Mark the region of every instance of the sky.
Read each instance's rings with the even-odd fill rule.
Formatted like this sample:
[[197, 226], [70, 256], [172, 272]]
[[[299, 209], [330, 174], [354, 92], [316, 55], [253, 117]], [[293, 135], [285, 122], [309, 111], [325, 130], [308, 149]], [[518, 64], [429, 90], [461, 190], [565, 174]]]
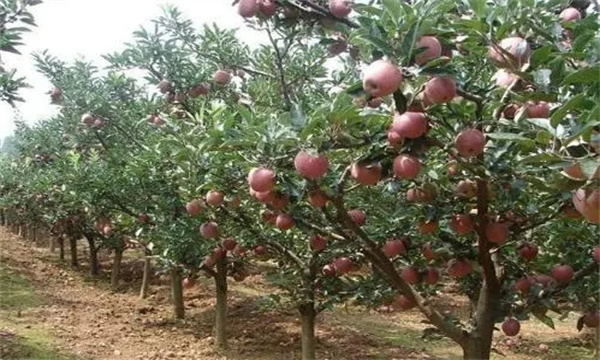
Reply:
[[149, 21], [162, 13], [161, 6], [167, 4], [173, 5], [179, 8], [186, 18], [192, 19], [198, 28], [204, 23], [211, 23], [216, 20], [221, 28], [239, 28], [239, 38], [249, 44], [256, 43], [261, 37], [254, 31], [246, 27], [230, 0], [45, 0], [42, 4], [32, 7], [31, 11], [38, 26], [24, 36], [25, 45], [19, 48], [22, 55], [2, 54], [5, 68], [17, 68], [19, 76], [25, 76], [31, 88], [21, 90], [20, 95], [25, 99], [25, 103], [19, 103], [14, 110], [10, 105], [0, 102], [0, 140], [11, 134], [14, 128], [14, 120], [18, 113], [29, 125], [58, 112], [58, 107], [50, 104], [50, 99], [46, 93], [51, 89], [51, 84], [35, 70], [32, 54], [46, 49], [63, 61], [69, 61], [83, 57], [97, 64], [102, 65], [101, 55], [121, 49], [123, 44], [132, 40], [132, 32], [138, 29], [141, 25], [148, 26]]

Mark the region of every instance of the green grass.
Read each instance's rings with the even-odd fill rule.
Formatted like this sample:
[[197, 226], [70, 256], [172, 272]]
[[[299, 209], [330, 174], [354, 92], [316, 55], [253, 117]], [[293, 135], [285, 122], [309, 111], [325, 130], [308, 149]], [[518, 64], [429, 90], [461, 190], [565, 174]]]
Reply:
[[2, 328], [7, 327], [17, 333], [9, 336], [3, 336], [0, 340], [0, 359], [27, 360], [76, 360], [76, 357], [56, 351], [56, 340], [48, 330], [38, 329], [33, 326], [24, 324], [19, 317], [19, 311], [40, 306], [45, 303], [41, 295], [36, 293], [34, 284], [27, 278], [17, 273], [3, 262], [0, 268], [0, 322]]
[[35, 288], [27, 278], [17, 274], [12, 269], [1, 267], [0, 270], [0, 310], [16, 311], [32, 307], [36, 307], [42, 305], [43, 301], [41, 297], [35, 293]]

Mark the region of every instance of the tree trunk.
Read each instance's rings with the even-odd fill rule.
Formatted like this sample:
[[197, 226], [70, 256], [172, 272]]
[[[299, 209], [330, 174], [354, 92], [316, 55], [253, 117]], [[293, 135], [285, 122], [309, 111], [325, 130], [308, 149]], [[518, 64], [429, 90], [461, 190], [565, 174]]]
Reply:
[[4, 209], [0, 209], [0, 225], [2, 226], [6, 226], [6, 218], [5, 211]]
[[65, 256], [64, 245], [64, 236], [62, 235], [60, 235], [57, 240], [59, 247], [59, 259], [60, 261], [64, 261]]
[[56, 247], [56, 239], [52, 234], [48, 234], [49, 249], [51, 253], [55, 253]]
[[215, 276], [216, 294], [216, 305], [215, 328], [216, 345], [218, 349], [226, 349], [227, 347], [226, 325], [227, 319], [227, 267], [226, 258], [217, 259], [216, 266], [217, 271]]
[[89, 245], [90, 267], [90, 275], [95, 277], [99, 275], [100, 271], [99, 272], [98, 251], [98, 250], [95, 244], [95, 240], [94, 236], [90, 235], [85, 236], [87, 240]]
[[180, 319], [184, 318], [184, 311], [183, 292], [181, 275], [178, 268], [171, 268], [172, 292], [172, 298], [174, 309], [174, 314], [176, 318]]
[[122, 258], [123, 256], [123, 248], [117, 248], [119, 249], [115, 249], [115, 253], [112, 266], [111, 275], [111, 286], [113, 289], [117, 289], [119, 284], [119, 278]]
[[300, 309], [302, 325], [302, 331], [301, 335], [302, 341], [302, 360], [315, 360], [316, 356], [315, 320], [316, 318], [315, 303], [306, 303], [301, 306]]
[[140, 299], [145, 299], [147, 295], [147, 291], [150, 274], [151, 268], [151, 259], [149, 256], [145, 256], [144, 260], [143, 275], [141, 287], [140, 292]]
[[463, 348], [463, 358], [466, 360], [486, 360], [490, 359], [494, 327], [495, 323], [494, 318], [499, 308], [500, 304], [499, 300], [500, 298], [499, 289], [495, 289], [488, 287], [484, 280], [480, 293], [474, 320], [474, 326], [469, 335], [467, 346]]
[[77, 240], [74, 236], [70, 236], [69, 239], [70, 244], [71, 264], [72, 267], [77, 268], [79, 265], [78, 261], [77, 246]]

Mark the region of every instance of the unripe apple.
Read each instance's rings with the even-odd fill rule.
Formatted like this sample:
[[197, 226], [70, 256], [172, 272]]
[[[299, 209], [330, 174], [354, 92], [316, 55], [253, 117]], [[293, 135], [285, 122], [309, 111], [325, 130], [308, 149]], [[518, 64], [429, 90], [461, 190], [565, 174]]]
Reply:
[[397, 256], [405, 254], [406, 250], [404, 243], [401, 239], [399, 239], [391, 238], [386, 241], [382, 248], [383, 253], [389, 258], [393, 258]]
[[392, 94], [399, 88], [402, 83], [403, 79], [402, 73], [396, 65], [384, 60], [376, 60], [365, 69], [363, 79], [363, 87], [367, 93], [368, 93], [373, 97], [383, 97]]
[[396, 113], [390, 129], [405, 138], [413, 139], [418, 138], [425, 134], [427, 130], [427, 118], [425, 114], [421, 112], [406, 112], [402, 114]]
[[551, 274], [552, 278], [560, 285], [565, 285], [569, 283], [572, 279], [574, 275], [574, 272], [571, 266], [567, 265], [557, 265], [552, 269]]
[[164, 94], [171, 92], [173, 90], [173, 86], [172, 85], [169, 81], [165, 80], [161, 80], [158, 84], [157, 86], [160, 92]]
[[509, 228], [507, 224], [502, 222], [490, 222], [486, 228], [486, 234], [487, 240], [498, 245], [504, 244], [508, 238], [510, 234]]
[[567, 7], [569, 8], [566, 8], [560, 13], [559, 18], [564, 22], [571, 22], [581, 20], [581, 13], [576, 8], [572, 7]]
[[440, 276], [440, 272], [437, 268], [433, 267], [428, 267], [425, 271], [424, 279], [425, 283], [429, 284], [430, 285], [435, 285], [439, 280]]
[[460, 155], [464, 157], [474, 157], [482, 154], [486, 143], [484, 134], [480, 130], [476, 129], [467, 129], [460, 132], [455, 139], [454, 143], [457, 150]]
[[363, 185], [376, 185], [381, 178], [382, 172], [382, 168], [381, 163], [378, 162], [374, 163], [356, 163], [352, 164], [351, 169], [351, 176], [359, 183]]
[[206, 198], [206, 203], [212, 206], [219, 206], [223, 203], [224, 199], [224, 195], [220, 192], [215, 190], [211, 190], [207, 193]]
[[412, 267], [406, 267], [401, 270], [400, 277], [406, 282], [410, 284], [416, 284], [420, 282], [420, 276], [419, 271]]
[[427, 82], [425, 86], [424, 93], [425, 97], [434, 104], [441, 104], [450, 102], [456, 95], [456, 86], [455, 82], [451, 77], [445, 76], [436, 76], [431, 79]]
[[308, 202], [313, 206], [317, 208], [321, 208], [326, 206], [328, 201], [329, 201], [327, 196], [326, 195], [322, 190], [318, 189], [312, 189], [308, 194]]
[[219, 233], [218, 224], [215, 222], [210, 221], [212, 222], [207, 222], [201, 225], [199, 230], [201, 235], [205, 238], [214, 238], [218, 237]]
[[[526, 63], [529, 62], [529, 58], [531, 54], [531, 50], [526, 40], [520, 37], [509, 37], [500, 41], [498, 45], [489, 46], [488, 55], [499, 67], [515, 67], [519, 69]], [[504, 49], [510, 56], [499, 49], [500, 48]]]
[[442, 53], [442, 48], [441, 44], [438, 39], [434, 36], [422, 36], [415, 45], [415, 50], [417, 51], [422, 48], [422, 52], [419, 52], [415, 57], [415, 62], [419, 65], [423, 65], [433, 59], [440, 57]]
[[548, 118], [550, 113], [550, 108], [547, 102], [542, 101], [538, 102], [530, 102], [525, 103], [525, 107], [526, 113], [528, 118]]
[[257, 192], [269, 192], [274, 188], [275, 184], [275, 174], [273, 170], [262, 167], [251, 169], [248, 176], [248, 182], [251, 189]]
[[294, 160], [294, 165], [298, 173], [303, 177], [309, 179], [314, 180], [318, 179], [322, 177], [328, 172], [329, 162], [327, 157], [323, 155], [318, 155], [314, 156], [305, 151], [300, 151], [296, 156]]
[[456, 214], [458, 215], [453, 215], [450, 224], [451, 229], [459, 235], [464, 235], [468, 234], [472, 232], [474, 228], [473, 220], [470, 214]]
[[259, 10], [259, 5], [258, 0], [241, 0], [238, 4], [238, 14], [243, 17], [246, 18], [250, 18], [256, 16]]
[[338, 275], [343, 275], [350, 272], [353, 268], [353, 264], [352, 260], [347, 257], [342, 257], [334, 259], [332, 263]]
[[530, 243], [526, 243], [520, 247], [518, 251], [521, 258], [525, 260], [530, 261], [536, 258], [538, 254], [538, 248], [536, 244]]
[[282, 231], [284, 231], [288, 230], [294, 226], [294, 219], [288, 214], [279, 214], [276, 219], [275, 221], [275, 225]]
[[232, 251], [236, 248], [237, 244], [235, 240], [229, 236], [222, 241], [222, 245], [224, 249], [228, 251]]
[[196, 199], [193, 199], [185, 205], [186, 210], [188, 214], [194, 217], [200, 214], [200, 213], [202, 209], [202, 205], [200, 201]]
[[398, 156], [394, 159], [393, 166], [393, 171], [395, 176], [400, 179], [412, 179], [416, 178], [419, 173], [421, 169], [421, 164], [418, 158], [410, 155], [403, 154]]
[[366, 222], [366, 216], [363, 211], [362, 211], [358, 209], [353, 209], [348, 211], [348, 215], [355, 224], [359, 226], [363, 226]]
[[325, 238], [319, 235], [312, 235], [309, 240], [309, 244], [310, 248], [314, 251], [322, 251], [326, 249], [327, 247], [327, 242]]
[[351, 13], [352, 9], [348, 0], [329, 0], [329, 9], [332, 15], [337, 18], [344, 18], [346, 17]]
[[505, 335], [510, 336], [515, 336], [519, 333], [520, 329], [520, 324], [516, 319], [507, 317], [503, 323], [501, 327]]
[[213, 79], [217, 84], [222, 85], [228, 85], [231, 80], [231, 74], [228, 72], [224, 70], [218, 70], [213, 74]]

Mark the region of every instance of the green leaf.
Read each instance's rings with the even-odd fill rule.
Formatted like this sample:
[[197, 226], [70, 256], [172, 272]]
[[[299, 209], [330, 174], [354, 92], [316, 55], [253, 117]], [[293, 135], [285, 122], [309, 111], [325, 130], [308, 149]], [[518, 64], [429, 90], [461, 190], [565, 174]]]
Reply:
[[486, 13], [486, 0], [468, 0], [469, 5], [477, 17], [481, 18], [485, 17]]
[[532, 52], [531, 61], [533, 64], [540, 64], [545, 62], [550, 56], [553, 50], [553, 46], [551, 45], [546, 45], [539, 48]]
[[576, 95], [570, 99], [562, 106], [553, 113], [551, 117], [550, 122], [551, 126], [556, 127], [564, 118], [568, 114], [569, 110], [576, 108], [585, 100], [585, 94], [581, 93]]
[[543, 314], [539, 312], [533, 312], [533, 315], [537, 318], [543, 323], [553, 329], [555, 329], [554, 323], [552, 319], [547, 315]]
[[512, 133], [488, 133], [485, 135], [493, 139], [500, 140], [511, 140], [530, 141], [532, 140], [521, 135]]
[[401, 4], [401, 1], [397, 0], [382, 0], [383, 5], [386, 10], [394, 20], [397, 24], [398, 19], [402, 18], [403, 12]]
[[411, 27], [408, 31], [403, 40], [401, 45], [400, 50], [402, 54], [407, 54], [407, 56], [411, 56], [415, 42], [416, 42], [420, 26], [420, 21], [416, 21]]
[[597, 159], [591, 158], [587, 158], [582, 161], [581, 162], [581, 167], [584, 174], [585, 175], [589, 178], [590, 178], [594, 175], [598, 168], [600, 164], [599, 164]]
[[560, 156], [550, 153], [541, 153], [543, 154], [538, 154], [521, 159], [521, 163], [528, 164], [546, 165], [556, 163], [562, 162], [563, 160]]
[[600, 81], [600, 65], [596, 65], [596, 66], [585, 68], [580, 69], [566, 76], [562, 81], [562, 85], [566, 85], [578, 83], [596, 83]]
[[372, 35], [368, 35], [366, 34], [364, 35], [360, 35], [359, 38], [363, 39], [368, 42], [372, 44], [375, 48], [379, 50], [385, 54], [392, 56], [394, 55], [394, 51], [393, 49], [388, 42], [378, 37]]

